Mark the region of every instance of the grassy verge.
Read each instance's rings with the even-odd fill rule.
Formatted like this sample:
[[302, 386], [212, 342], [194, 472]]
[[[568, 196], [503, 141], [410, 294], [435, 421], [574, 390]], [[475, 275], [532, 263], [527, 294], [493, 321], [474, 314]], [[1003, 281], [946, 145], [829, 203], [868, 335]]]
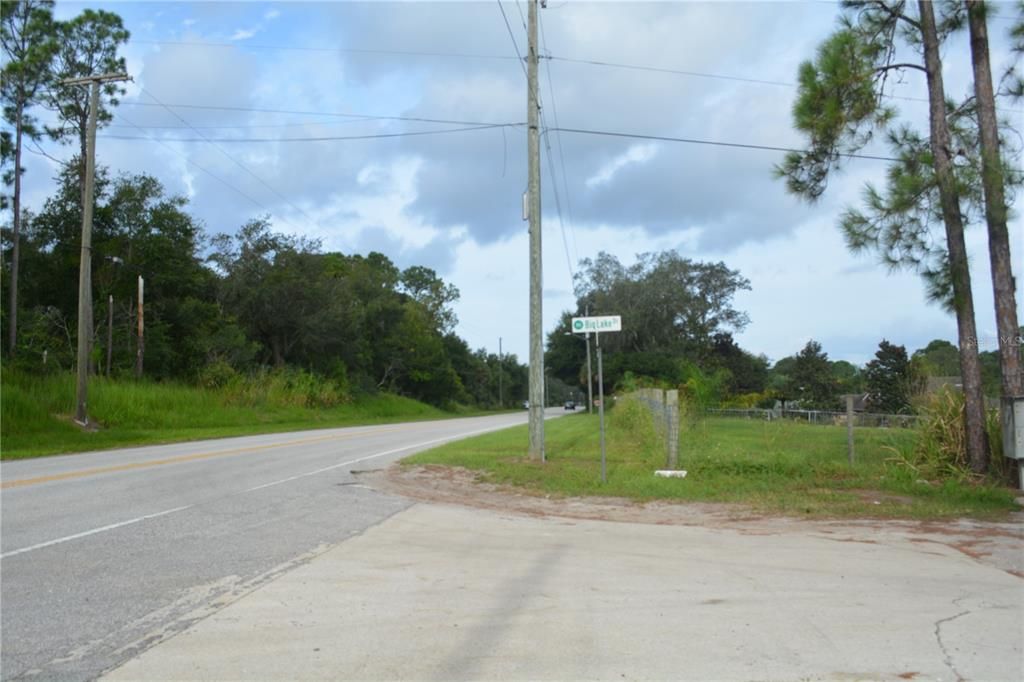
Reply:
[[572, 496], [601, 495], [619, 496], [641, 501], [662, 500], [741, 503], [761, 512], [816, 517], [935, 518], [970, 517], [996, 519], [1017, 508], [1013, 491], [997, 486], [955, 481], [920, 481], [913, 472], [890, 463], [895, 453], [912, 447], [917, 432], [897, 429], [857, 429], [856, 434], [856, 463], [851, 467], [847, 461], [845, 427], [721, 418], [702, 419], [683, 426], [679, 467], [689, 471], [686, 479], [655, 478], [652, 471], [665, 466], [665, 453], [644, 413], [619, 406], [610, 416], [607, 434], [608, 483], [601, 485], [597, 416], [584, 415], [548, 422], [546, 429], [547, 464], [532, 462], [525, 457], [528, 435], [524, 426], [447, 445], [403, 460], [408, 464], [437, 464], [463, 467], [481, 472], [486, 481], [517, 486], [541, 494]]
[[[74, 399], [74, 377], [70, 375], [28, 376], [5, 371], [0, 398], [0, 458], [5, 460], [116, 447], [317, 428], [444, 418], [455, 415], [407, 398], [384, 394], [330, 407], [310, 408], [273, 400], [255, 400], [248, 404], [237, 404], [224, 392], [171, 384], [140, 383], [96, 378], [90, 381], [89, 412], [100, 428], [93, 432], [85, 432], [71, 422]], [[469, 416], [464, 410], [456, 416]]]

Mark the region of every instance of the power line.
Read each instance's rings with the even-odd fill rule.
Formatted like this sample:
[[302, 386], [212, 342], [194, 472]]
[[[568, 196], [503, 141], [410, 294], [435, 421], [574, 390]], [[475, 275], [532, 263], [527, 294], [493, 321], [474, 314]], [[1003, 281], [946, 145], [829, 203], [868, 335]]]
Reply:
[[[161, 138], [165, 141], [178, 142], [212, 142], [235, 143], [270, 143], [343, 141], [394, 138], [437, 135], [483, 130], [524, 126], [524, 123], [501, 123], [436, 130], [429, 130], [344, 136], [305, 137], [291, 138], [210, 138], [206, 137], [190, 138]], [[135, 140], [157, 140], [161, 139], [148, 136], [102, 135], [101, 137], [108, 139]]]
[[214, 140], [206, 137], [197, 129], [192, 126], [188, 121], [162, 102], [154, 95], [143, 87], [141, 91], [159, 104], [168, 112], [191, 129], [215, 149], [256, 180], [298, 213], [302, 214], [305, 218], [315, 225], [319, 226], [318, 221], [311, 216], [304, 210], [295, 205], [290, 199], [281, 193], [235, 157], [216, 144]]
[[[549, 138], [545, 135], [545, 148], [547, 152], [546, 156], [552, 179], [551, 185], [554, 195], [562, 240], [571, 282], [575, 284], [575, 276], [566, 235], [565, 224], [563, 218], [560, 198], [557, 183], [555, 180], [555, 171]], [[566, 191], [568, 194], [568, 187]]]
[[[525, 33], [528, 33], [527, 21], [525, 16], [524, 16], [520, 2], [520, 0], [511, 0], [515, 5], [518, 12], [521, 20], [521, 24], [523, 28]], [[538, 14], [538, 26], [540, 21], [539, 12]]]
[[[589, 59], [572, 58], [556, 56], [549, 53], [541, 58], [549, 60], [603, 67], [678, 75], [711, 79], [794, 88], [799, 87], [795, 83], [784, 81], [779, 81], [711, 73], [652, 66], [620, 63]], [[904, 96], [892, 94], [882, 94], [886, 98], [907, 101], [929, 103], [927, 98]], [[1024, 110], [1018, 109], [1000, 108], [1001, 111], [1018, 113]]]
[[[727, 142], [644, 134], [571, 128], [556, 128], [551, 131], [600, 136], [693, 144], [758, 150], [787, 152], [806, 153], [806, 150], [777, 146]], [[846, 153], [838, 152], [839, 156], [856, 159], [886, 161], [901, 161], [898, 158], [854, 153]]]
[[244, 43], [223, 43], [203, 41], [168, 41], [133, 39], [130, 42], [141, 44], [166, 45], [174, 45], [196, 47], [297, 51], [310, 52], [317, 52], [391, 55], [398, 56], [433, 57], [469, 59], [483, 59], [508, 61], [515, 58], [508, 55], [427, 51], [395, 50], [361, 48], [317, 47], [286, 45], [275, 45]]
[[133, 127], [148, 130], [184, 130], [188, 129], [199, 130], [241, 130], [283, 128], [296, 128], [312, 126], [343, 125], [362, 122], [369, 119], [354, 119], [338, 121], [314, 121], [299, 123], [262, 124], [209, 126], [193, 125], [145, 125], [131, 126], [115, 124], [109, 124], [106, 128], [124, 128]]
[[525, 76], [527, 76], [526, 68], [524, 62], [521, 52], [519, 48], [501, 0], [496, 0], [500, 10], [517, 56], [517, 59]]
[[[556, 140], [562, 177], [566, 198], [566, 206], [570, 231], [572, 238], [575, 258], [579, 261], [579, 257], [574, 226], [574, 222], [570, 193], [565, 164], [565, 157], [560, 135], [556, 134]], [[551, 106], [555, 127], [559, 128], [559, 124], [551, 70], [550, 60], [545, 63], [548, 79], [549, 90], [551, 97]], [[546, 35], [543, 20], [538, 16], [538, 21], [543, 49], [547, 51]], [[572, 267], [569, 271], [572, 275]]]
[[[184, 160], [188, 163], [251, 202], [273, 216], [273, 211], [259, 201], [199, 164], [193, 161], [183, 154], [162, 140], [153, 137], [131, 138], [119, 138], [112, 136], [116, 139], [143, 139], [156, 142]], [[133, 122], [124, 117], [119, 111], [115, 116], [131, 126], [136, 126]], [[296, 229], [299, 228], [286, 219], [282, 217], [282, 221]]]
[[[432, 118], [409, 116], [399, 116], [301, 110], [274, 109], [250, 107], [207, 105], [173, 103], [166, 105], [178, 109], [189, 109], [251, 113], [262, 113], [296, 115], [327, 116], [365, 120], [385, 120], [471, 126], [506, 125], [500, 123]], [[136, 101], [120, 102], [124, 105], [150, 107], [161, 106], [156, 104]]]
[[653, 72], [704, 78], [735, 81], [749, 83], [791, 87], [795, 87], [795, 84], [788, 82], [759, 79], [710, 73], [651, 66], [619, 63], [598, 60], [563, 57], [549, 54], [542, 57], [550, 61], [550, 60], [604, 67]]
[[[201, 41], [166, 41], [133, 39], [132, 42], [141, 44], [172, 45], [221, 48], [301, 51], [310, 52], [332, 52], [404, 56], [499, 60], [507, 61], [518, 59], [522, 68], [522, 58], [520, 54], [517, 58], [507, 55], [426, 51], [392, 50], [361, 48], [317, 47], [282, 45], [221, 43]], [[564, 57], [548, 54], [540, 58], [595, 66], [626, 69], [750, 83], [788, 87], [797, 87], [795, 83], [787, 82], [652, 66], [618, 63], [600, 60]], [[889, 94], [885, 98], [927, 103], [927, 98], [895, 95]], [[515, 45], [516, 42], [503, 7], [498, 0], [507, 27]], [[990, 18], [1014, 21], [1013, 17], [988, 14]], [[1020, 109], [1003, 109], [1019, 114]], [[521, 16], [523, 12], [516, 1]]]

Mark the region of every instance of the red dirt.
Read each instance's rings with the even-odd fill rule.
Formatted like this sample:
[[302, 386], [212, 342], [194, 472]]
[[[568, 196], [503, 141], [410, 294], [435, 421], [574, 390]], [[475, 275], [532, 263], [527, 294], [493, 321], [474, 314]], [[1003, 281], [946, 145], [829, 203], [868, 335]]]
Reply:
[[[745, 534], [766, 535], [796, 532], [815, 534], [822, 539], [840, 542], [875, 544], [893, 542], [929, 543], [948, 547], [978, 562], [995, 567], [1024, 580], [1024, 512], [1015, 512], [1006, 524], [963, 519], [947, 521], [915, 521], [875, 519], [813, 520], [761, 514], [741, 505], [715, 503], [641, 502], [612, 497], [555, 497], [532, 494], [521, 489], [484, 482], [479, 475], [466, 469], [437, 466], [410, 466], [394, 465], [386, 469], [359, 473], [361, 481], [374, 488], [424, 502], [465, 506], [537, 517], [725, 528]], [[866, 499], [902, 502], [900, 497], [866, 490], [856, 492]]]

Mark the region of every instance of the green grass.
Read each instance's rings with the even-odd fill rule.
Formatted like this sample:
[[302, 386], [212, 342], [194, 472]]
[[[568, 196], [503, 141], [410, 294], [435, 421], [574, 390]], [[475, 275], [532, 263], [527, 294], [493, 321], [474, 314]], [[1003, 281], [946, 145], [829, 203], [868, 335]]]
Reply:
[[619, 405], [608, 418], [607, 443], [608, 483], [601, 484], [597, 415], [579, 415], [546, 423], [546, 464], [539, 464], [526, 458], [528, 435], [524, 426], [446, 445], [408, 458], [403, 463], [457, 466], [480, 472], [487, 482], [517, 486], [536, 493], [560, 496], [609, 495], [641, 501], [660, 500], [740, 503], [760, 512], [814, 517], [935, 518], [971, 517], [996, 519], [1017, 508], [1013, 491], [997, 486], [954, 481], [919, 481], [915, 474], [890, 462], [896, 452], [912, 447], [917, 432], [899, 429], [856, 429], [856, 464], [848, 465], [845, 427], [723, 418], [704, 419], [682, 425], [680, 468], [688, 470], [687, 479], [655, 478], [653, 470], [665, 467], [666, 451], [653, 432], [649, 417]]
[[410, 399], [382, 394], [331, 407], [309, 408], [271, 400], [257, 400], [242, 405], [226, 391], [208, 390], [175, 384], [91, 379], [89, 391], [89, 415], [100, 427], [94, 432], [84, 431], [70, 421], [74, 404], [74, 377], [68, 374], [35, 376], [4, 370], [0, 399], [0, 458], [5, 460], [133, 445], [165, 443], [199, 439], [364, 424], [446, 418], [452, 414]]

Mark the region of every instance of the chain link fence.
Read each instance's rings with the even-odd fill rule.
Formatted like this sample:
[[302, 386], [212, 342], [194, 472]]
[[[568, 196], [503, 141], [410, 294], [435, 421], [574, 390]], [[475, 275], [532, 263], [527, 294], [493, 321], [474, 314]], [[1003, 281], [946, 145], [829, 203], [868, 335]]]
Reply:
[[[690, 419], [705, 417], [740, 418], [772, 422], [786, 421], [827, 426], [842, 426], [847, 428], [849, 458], [852, 465], [854, 459], [854, 430], [858, 428], [916, 428], [922, 418], [916, 415], [887, 414], [789, 409], [750, 409], [710, 408], [697, 412], [687, 412]], [[681, 407], [678, 391], [653, 388], [642, 388], [621, 397], [635, 401], [647, 409], [651, 416], [655, 430], [665, 446], [667, 469], [675, 473], [679, 465]]]
[[622, 397], [634, 400], [645, 406], [652, 416], [656, 431], [663, 440], [665, 447], [667, 468], [674, 471], [678, 466], [678, 461], [680, 430], [679, 396], [677, 390], [666, 390], [654, 388], [643, 388]]
[[[728, 408], [710, 409], [705, 410], [706, 416], [736, 417], [769, 421], [785, 419], [812, 424], [843, 426], [847, 425], [848, 417], [846, 412], [790, 409], [762, 409], [758, 408], [742, 409], [732, 409]], [[923, 417], [916, 415], [853, 412], [853, 427], [892, 428], [915, 428]]]

